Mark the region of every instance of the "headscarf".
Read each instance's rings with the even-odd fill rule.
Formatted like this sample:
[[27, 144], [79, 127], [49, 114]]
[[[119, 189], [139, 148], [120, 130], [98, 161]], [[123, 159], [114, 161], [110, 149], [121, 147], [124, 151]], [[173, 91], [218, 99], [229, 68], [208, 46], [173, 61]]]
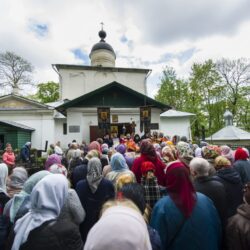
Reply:
[[246, 160], [248, 157], [248, 155], [246, 151], [242, 148], [237, 148], [237, 150], [235, 152], [235, 161], [240, 160]]
[[172, 146], [166, 145], [168, 146], [163, 147], [162, 151], [162, 155], [163, 159], [167, 162], [171, 162], [176, 160], [175, 156], [171, 147]]
[[214, 165], [215, 169], [218, 170], [225, 167], [230, 167], [231, 165], [231, 164], [230, 160], [223, 156], [219, 156], [215, 158]]
[[116, 151], [123, 155], [125, 154], [126, 150], [126, 146], [123, 144], [119, 144], [115, 149]]
[[140, 151], [142, 155], [146, 155], [151, 161], [155, 161], [157, 158], [157, 156], [156, 151], [154, 147], [151, 143], [149, 139], [146, 139], [142, 140], [140, 147]]
[[102, 166], [101, 162], [99, 158], [94, 157], [90, 159], [87, 166], [87, 178], [86, 176], [87, 181], [92, 193], [95, 193], [98, 188], [98, 187], [100, 183], [103, 178], [102, 173]]
[[155, 166], [152, 162], [148, 161], [146, 161], [142, 163], [141, 166], [141, 171], [143, 176], [146, 176], [148, 171], [153, 171], [154, 173], [155, 169]]
[[103, 149], [109, 149], [109, 148], [108, 144], [104, 143], [101, 145], [101, 149], [103, 152]]
[[38, 182], [46, 176], [50, 174], [50, 172], [43, 170], [44, 171], [40, 171], [34, 174], [30, 177], [28, 179], [25, 183], [22, 190], [19, 194], [14, 195], [14, 197], [13, 197], [10, 209], [10, 220], [13, 224], [14, 223], [16, 215], [19, 209], [22, 205], [25, 199], [26, 199], [31, 196], [30, 195], [33, 189]]
[[72, 159], [76, 159], [81, 157], [82, 153], [82, 151], [78, 148], [79, 149], [74, 149], [72, 153]]
[[54, 150], [55, 154], [60, 155], [58, 156], [62, 157], [63, 153], [62, 149], [58, 146], [55, 146]]
[[66, 177], [68, 176], [68, 172], [66, 168], [64, 168], [66, 167], [60, 164], [53, 164], [53, 165], [49, 167], [48, 171], [51, 173], [56, 174], [62, 174]]
[[27, 142], [26, 141], [25, 146], [30, 146], [31, 144], [31, 142]]
[[218, 156], [220, 155], [220, 148], [217, 146], [211, 145], [206, 146], [202, 147], [202, 152], [203, 158], [208, 159], [214, 159]]
[[187, 164], [189, 164], [189, 163], [193, 158], [193, 152], [188, 143], [181, 141], [176, 145], [177, 150], [178, 158], [182, 161]]
[[14, 229], [15, 235], [14, 242], [12, 246], [12, 250], [18, 250], [22, 244], [26, 242], [28, 238], [29, 234], [32, 230], [41, 226], [44, 222], [49, 221], [55, 219], [59, 216], [61, 210], [66, 200], [68, 192], [68, 182], [66, 178], [62, 175], [56, 174], [58, 175], [48, 175], [41, 180], [37, 184], [33, 189], [31, 193], [31, 210], [25, 215], [16, 222]]
[[8, 174], [8, 168], [6, 164], [5, 163], [1, 163], [0, 166], [0, 192], [2, 192], [7, 195], [6, 186]]
[[197, 149], [196, 147], [194, 154], [195, 154], [195, 158], [196, 157], [202, 158], [202, 150], [199, 146]]
[[234, 158], [232, 149], [226, 145], [224, 145], [220, 147], [221, 151], [221, 155], [227, 158], [232, 163], [234, 162]]
[[110, 164], [112, 169], [112, 171], [118, 172], [122, 172], [128, 170], [128, 165], [127, 167], [126, 161], [124, 157], [124, 156], [117, 152], [113, 155], [112, 155]]
[[51, 165], [56, 164], [61, 164], [61, 159], [59, 155], [55, 154], [50, 154], [45, 163], [45, 170], [48, 170]]
[[189, 172], [182, 162], [176, 161], [172, 163], [171, 162], [167, 169], [166, 174], [166, 185], [167, 191], [169, 195], [175, 204], [186, 218], [190, 217], [195, 206], [196, 202], [196, 193], [189, 176]]
[[95, 150], [93, 149], [97, 150], [101, 155], [101, 148], [100, 144], [96, 141], [94, 141], [90, 143], [88, 147], [89, 151], [91, 150]]
[[100, 154], [98, 150], [92, 149], [94, 150], [90, 150], [85, 157], [88, 161], [92, 158], [95, 157], [100, 158]]
[[119, 205], [108, 208], [104, 213], [97, 223], [93, 226], [88, 235], [84, 250], [102, 250], [104, 249], [115, 250], [119, 248], [119, 250], [150, 250], [152, 249], [146, 224], [142, 216], [139, 212], [132, 208], [120, 205]]
[[21, 167], [17, 167], [15, 168], [14, 168], [12, 173], [9, 177], [8, 186], [8, 188], [17, 189], [22, 189], [24, 184], [28, 178], [28, 174], [25, 168]]

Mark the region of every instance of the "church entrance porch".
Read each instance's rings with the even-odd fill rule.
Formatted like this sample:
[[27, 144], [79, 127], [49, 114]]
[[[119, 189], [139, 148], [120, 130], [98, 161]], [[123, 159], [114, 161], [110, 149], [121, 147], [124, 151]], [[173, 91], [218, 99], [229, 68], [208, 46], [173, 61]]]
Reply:
[[107, 130], [103, 129], [99, 129], [99, 127], [97, 126], [90, 126], [90, 141], [93, 141], [97, 139], [98, 138], [103, 138], [105, 134], [109, 134], [113, 137], [115, 133], [119, 138], [122, 134], [126, 135], [127, 133], [131, 134], [133, 131], [133, 127], [131, 123], [111, 123], [110, 129]]

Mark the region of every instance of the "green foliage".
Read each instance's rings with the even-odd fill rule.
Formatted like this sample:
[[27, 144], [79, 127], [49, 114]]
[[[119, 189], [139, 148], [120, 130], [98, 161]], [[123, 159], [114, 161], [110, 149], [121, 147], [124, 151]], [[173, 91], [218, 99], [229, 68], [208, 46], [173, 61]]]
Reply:
[[30, 98], [38, 101], [44, 103], [54, 102], [58, 100], [59, 98], [59, 84], [52, 81], [50, 81], [46, 83], [41, 83], [37, 85], [38, 89], [36, 94], [28, 96]]
[[182, 109], [184, 106], [185, 98], [183, 98], [187, 90], [187, 85], [185, 81], [176, 78], [176, 74], [173, 68], [169, 67], [166, 67], [163, 72], [163, 77], [161, 78], [161, 82], [160, 89], [158, 93], [155, 97], [155, 99], [163, 103], [165, 103], [171, 106], [176, 109]]
[[159, 101], [168, 104], [174, 108], [183, 111], [191, 112], [197, 115], [191, 123], [192, 135], [197, 138], [201, 137], [202, 126], [204, 126], [206, 131], [206, 136], [210, 135], [224, 127], [224, 122], [223, 115], [227, 108], [234, 114], [234, 120], [236, 125], [246, 130], [250, 131], [250, 65], [248, 60], [242, 59], [231, 61], [227, 59], [223, 59], [215, 63], [211, 60], [208, 60], [203, 63], [194, 63], [192, 66], [190, 75], [188, 80], [179, 79], [174, 69], [170, 67], [166, 67], [163, 71], [159, 90], [155, 98]]

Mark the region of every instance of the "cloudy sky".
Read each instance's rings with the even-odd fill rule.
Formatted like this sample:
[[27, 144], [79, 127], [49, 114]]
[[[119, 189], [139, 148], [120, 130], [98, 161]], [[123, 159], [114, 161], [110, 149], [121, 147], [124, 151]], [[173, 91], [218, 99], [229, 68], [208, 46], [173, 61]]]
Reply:
[[180, 77], [187, 77], [193, 62], [202, 62], [208, 58], [217, 59], [223, 57], [231, 58], [250, 57], [250, 0], [135, 0], [33, 0], [0, 0], [0, 51], [3, 52], [7, 50], [15, 52], [31, 62], [35, 68], [34, 78], [35, 82], [58, 81], [58, 76], [52, 69], [51, 64], [59, 63], [64, 64], [80, 64], [89, 65], [89, 53], [93, 44], [99, 41], [98, 32], [100, 28], [100, 22], [104, 22], [104, 28], [107, 33], [106, 41], [111, 44], [117, 55], [116, 66], [125, 67], [150, 68], [152, 72], [148, 80], [148, 93], [153, 97], [157, 90], [163, 68], [167, 65], [174, 67]]

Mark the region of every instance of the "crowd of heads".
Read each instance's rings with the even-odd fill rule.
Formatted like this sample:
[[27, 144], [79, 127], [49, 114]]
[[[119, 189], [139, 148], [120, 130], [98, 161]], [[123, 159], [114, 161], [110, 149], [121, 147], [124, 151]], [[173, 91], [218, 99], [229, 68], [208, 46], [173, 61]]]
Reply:
[[[241, 182], [237, 185], [244, 188], [245, 195], [241, 194], [239, 201], [230, 216], [234, 216], [237, 212], [238, 203], [243, 202], [250, 205], [250, 174], [249, 151], [245, 148], [238, 148], [234, 150], [227, 145], [219, 146], [201, 142], [195, 145], [185, 137], [175, 136], [171, 138], [160, 133], [154, 133], [146, 138], [128, 135], [120, 139], [119, 143], [111, 142], [109, 137], [98, 138], [88, 144], [83, 140], [81, 144], [74, 140], [68, 144], [68, 149], [62, 149], [59, 142], [50, 145], [45, 162], [44, 169], [30, 176], [24, 167], [15, 167], [14, 164], [0, 163], [0, 193], [4, 194], [5, 200], [1, 197], [0, 215], [7, 218], [8, 228], [12, 228], [15, 237], [9, 240], [10, 230], [5, 231], [4, 240], [6, 249], [17, 249], [26, 244], [32, 244], [32, 239], [28, 236], [36, 237], [35, 229], [52, 220], [60, 221], [60, 214], [64, 214], [75, 226], [76, 234], [79, 238], [76, 249], [105, 249], [116, 249], [115, 244], [119, 244], [119, 249], [158, 249], [174, 244], [172, 239], [167, 243], [163, 232], [157, 221], [160, 212], [159, 207], [162, 202], [170, 202], [163, 197], [168, 197], [186, 221], [187, 219], [193, 217], [201, 198], [197, 195], [198, 187], [197, 182], [201, 180], [223, 182], [223, 174], [234, 171]], [[218, 211], [221, 222], [217, 227], [226, 227], [226, 218], [220, 216], [220, 211]], [[239, 162], [248, 163], [249, 171], [245, 173]], [[78, 207], [79, 218], [75, 219], [73, 214], [74, 208]], [[6, 148], [7, 153], [12, 152], [10, 144]], [[24, 145], [30, 148], [30, 143]], [[219, 240], [216, 244], [220, 245]]]

